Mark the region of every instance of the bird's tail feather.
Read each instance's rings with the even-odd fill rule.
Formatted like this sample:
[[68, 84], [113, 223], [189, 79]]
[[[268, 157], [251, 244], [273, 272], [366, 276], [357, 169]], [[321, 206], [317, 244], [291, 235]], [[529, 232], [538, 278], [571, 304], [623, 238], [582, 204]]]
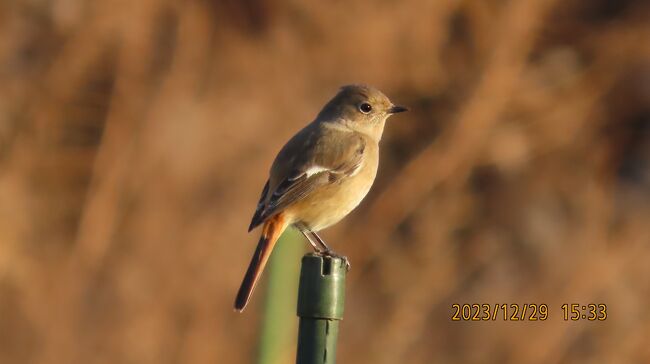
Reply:
[[235, 310], [241, 312], [246, 306], [270, 256], [274, 246], [280, 236], [286, 227], [286, 222], [282, 212], [267, 220], [263, 227], [261, 236], [254, 254], [252, 258], [235, 300], [234, 306]]

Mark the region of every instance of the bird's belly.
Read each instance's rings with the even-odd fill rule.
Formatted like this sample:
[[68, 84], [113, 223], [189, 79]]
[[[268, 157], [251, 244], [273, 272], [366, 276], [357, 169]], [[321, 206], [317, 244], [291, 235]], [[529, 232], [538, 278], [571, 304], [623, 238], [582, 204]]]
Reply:
[[338, 222], [356, 208], [370, 190], [376, 173], [376, 167], [372, 166], [367, 166], [367, 168], [363, 168], [358, 174], [348, 179], [343, 180], [338, 183], [324, 187], [316, 191], [297, 204], [299, 209], [300, 222], [308, 227], [313, 231], [318, 231], [328, 227]]

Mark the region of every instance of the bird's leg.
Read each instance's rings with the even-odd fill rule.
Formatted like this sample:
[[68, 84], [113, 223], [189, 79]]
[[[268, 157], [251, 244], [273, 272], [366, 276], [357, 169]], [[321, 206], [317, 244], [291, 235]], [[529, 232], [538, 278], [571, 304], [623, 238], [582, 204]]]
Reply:
[[349, 271], [351, 267], [350, 263], [347, 257], [345, 256], [340, 255], [333, 251], [317, 233], [313, 231], [309, 230], [309, 233], [318, 241], [319, 245], [325, 247], [325, 250], [319, 253], [325, 256], [328, 256], [337, 258], [341, 258], [344, 262], [347, 271]]
[[311, 230], [310, 230], [302, 224], [297, 226], [299, 231], [305, 236], [312, 246], [317, 253], [322, 254], [330, 250], [328, 246], [323, 243], [321, 239], [313, 236]]
[[332, 249], [328, 246], [325, 242], [316, 232], [309, 230], [309, 234], [317, 241], [320, 246], [324, 247], [324, 252], [329, 252], [333, 253]]
[[335, 257], [340, 258], [345, 262], [346, 270], [350, 270], [351, 266], [347, 257], [339, 255], [333, 251], [317, 233], [311, 230], [306, 226], [302, 224], [296, 224], [296, 226], [301, 233], [305, 236], [312, 246], [317, 254], [324, 256]]

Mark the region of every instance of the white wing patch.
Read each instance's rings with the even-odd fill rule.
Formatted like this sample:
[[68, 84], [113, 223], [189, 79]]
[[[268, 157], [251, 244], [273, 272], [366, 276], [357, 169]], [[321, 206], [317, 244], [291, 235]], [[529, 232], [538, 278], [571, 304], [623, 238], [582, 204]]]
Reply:
[[315, 174], [325, 171], [327, 171], [330, 169], [321, 166], [315, 165], [307, 169], [304, 173], [306, 176], [308, 178]]
[[325, 171], [329, 171], [331, 169], [327, 168], [321, 166], [315, 165], [309, 168], [303, 172], [292, 177], [287, 178], [288, 181], [294, 181], [304, 177], [308, 178], [315, 174]]

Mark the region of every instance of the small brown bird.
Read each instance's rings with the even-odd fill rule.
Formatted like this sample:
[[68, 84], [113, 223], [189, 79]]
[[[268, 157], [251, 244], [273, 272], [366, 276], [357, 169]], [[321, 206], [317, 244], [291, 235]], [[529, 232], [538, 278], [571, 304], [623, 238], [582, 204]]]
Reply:
[[351, 85], [342, 87], [338, 94], [326, 104], [314, 120], [289, 140], [276, 157], [270, 170], [270, 176], [263, 189], [260, 200], [249, 227], [249, 231], [263, 223], [262, 234], [236, 298], [234, 308], [241, 312], [246, 306], [278, 238], [288, 226], [293, 225], [306, 237], [317, 252], [326, 255], [335, 255], [319, 236], [317, 232], [338, 222], [356, 207], [366, 195], [374, 182], [378, 166], [378, 146], [387, 118], [393, 114], [406, 111], [406, 107], [396, 106], [379, 90], [365, 85]]

